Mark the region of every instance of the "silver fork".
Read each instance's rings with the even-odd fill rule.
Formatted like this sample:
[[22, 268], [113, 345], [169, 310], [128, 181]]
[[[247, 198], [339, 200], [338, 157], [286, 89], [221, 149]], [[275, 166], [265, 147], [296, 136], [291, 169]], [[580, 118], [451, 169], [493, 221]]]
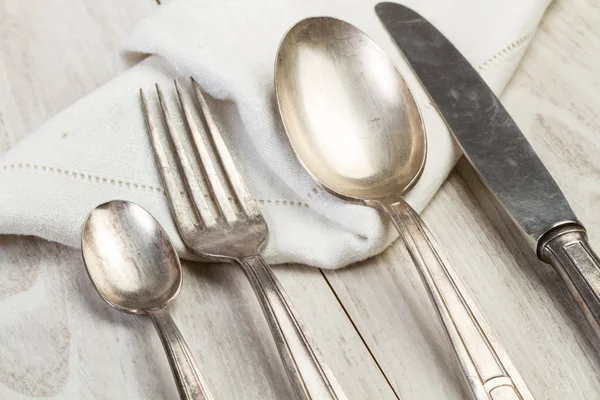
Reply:
[[[179, 164], [171, 166], [161, 141], [158, 127], [149, 110], [149, 102], [141, 88], [140, 94], [150, 139], [178, 230], [184, 242], [194, 253], [212, 260], [239, 263], [252, 286], [262, 308], [295, 393], [299, 399], [347, 399], [332, 371], [325, 361], [278, 280], [261, 255], [268, 239], [268, 228], [256, 204], [245, 185], [224, 142], [218, 127], [211, 114], [200, 87], [192, 78], [192, 87], [210, 137], [207, 141], [213, 150], [213, 156], [217, 161], [213, 163], [207, 146], [192, 111], [193, 107], [176, 80], [175, 85], [178, 99], [179, 111], [183, 116], [195, 155], [188, 152], [162, 90], [156, 85], [159, 107]], [[196, 174], [192, 162], [195, 158], [199, 159], [201, 175]], [[203, 177], [206, 188], [202, 188], [199, 182]], [[233, 200], [226, 194], [226, 187], [232, 194]], [[216, 169], [220, 169], [222, 178], [217, 175]], [[187, 192], [188, 200], [181, 196]], [[207, 200], [214, 202], [211, 208]]]

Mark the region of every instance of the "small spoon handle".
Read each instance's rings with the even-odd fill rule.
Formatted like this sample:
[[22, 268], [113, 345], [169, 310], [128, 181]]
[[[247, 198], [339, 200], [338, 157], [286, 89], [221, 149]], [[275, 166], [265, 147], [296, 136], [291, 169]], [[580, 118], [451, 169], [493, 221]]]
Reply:
[[317, 399], [346, 400], [347, 398], [332, 371], [325, 361], [286, 293], [270, 267], [260, 255], [256, 255], [238, 260], [257, 296], [267, 320], [297, 398], [301, 400]]
[[181, 400], [214, 400], [181, 333], [175, 324], [168, 312], [164, 309], [153, 309], [148, 312], [157, 330], [171, 367], [179, 393]]
[[405, 201], [390, 205], [380, 205], [391, 218], [410, 254], [416, 266], [455, 351], [474, 397], [478, 400], [534, 400], [532, 395], [504, 350], [492, 333], [490, 328], [464, 287], [439, 249], [438, 245], [420, 217]]

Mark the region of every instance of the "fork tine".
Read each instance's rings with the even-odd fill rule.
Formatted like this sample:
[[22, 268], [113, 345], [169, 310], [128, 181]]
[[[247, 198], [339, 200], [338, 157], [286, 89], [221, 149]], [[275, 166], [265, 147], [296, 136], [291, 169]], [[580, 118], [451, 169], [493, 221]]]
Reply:
[[250, 194], [244, 182], [235, 165], [224, 141], [217, 125], [214, 120], [198, 83], [192, 77], [191, 79], [193, 88], [212, 139], [212, 142], [216, 148], [215, 152], [223, 168], [238, 201], [245, 214], [250, 218], [260, 216], [260, 212], [254, 200]]
[[182, 90], [176, 78], [175, 85], [180, 104], [182, 107], [185, 119], [191, 133], [192, 140], [197, 149], [203, 171], [209, 183], [208, 187], [221, 213], [229, 223], [237, 220], [235, 213], [225, 192], [222, 184], [216, 172], [205, 144], [192, 113], [191, 108], [182, 91]]
[[[164, 149], [160, 140], [160, 136], [154, 121], [151, 117], [146, 96], [143, 90], [140, 87], [140, 96], [150, 142], [158, 164], [158, 168], [168, 196], [173, 213], [177, 214], [178, 210], [184, 210], [185, 206], [179, 192], [178, 186]], [[186, 224], [187, 219], [174, 218], [178, 225]]]
[[158, 84], [156, 84], [156, 89], [162, 114], [166, 125], [168, 134], [173, 144], [181, 166], [180, 172], [191, 197], [203, 223], [206, 227], [210, 227], [216, 224], [216, 221], [204, 198], [202, 191], [199, 185], [189, 159], [188, 154], [183, 144], [180, 136], [171, 118], [171, 113], [163, 94]]

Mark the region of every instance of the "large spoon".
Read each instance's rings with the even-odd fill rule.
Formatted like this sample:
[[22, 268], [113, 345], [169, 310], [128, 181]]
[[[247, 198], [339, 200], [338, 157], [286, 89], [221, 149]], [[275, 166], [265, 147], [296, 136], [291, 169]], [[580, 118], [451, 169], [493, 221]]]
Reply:
[[136, 204], [124, 201], [112, 201], [99, 206], [91, 212], [84, 223], [82, 235], [82, 248], [83, 258], [90, 277], [98, 292], [107, 303], [118, 310], [136, 314], [149, 314], [157, 330], [167, 355], [181, 399], [208, 400], [213, 399], [189, 349], [181, 334], [166, 309], [167, 304], [177, 296], [180, 290], [182, 278], [180, 261], [167, 235], [153, 217], [145, 210]]
[[403, 196], [417, 181], [424, 167], [426, 156], [426, 136], [419, 110], [408, 87], [390, 59], [369, 37], [352, 25], [334, 18], [318, 17], [300, 21], [286, 35], [280, 45], [276, 61], [275, 84], [279, 110], [290, 142], [301, 164], [326, 190], [343, 199], [376, 208], [390, 217], [407, 247], [453, 346], [474, 397], [479, 400], [534, 399], [523, 381], [444, 257], [418, 214], [403, 200]]

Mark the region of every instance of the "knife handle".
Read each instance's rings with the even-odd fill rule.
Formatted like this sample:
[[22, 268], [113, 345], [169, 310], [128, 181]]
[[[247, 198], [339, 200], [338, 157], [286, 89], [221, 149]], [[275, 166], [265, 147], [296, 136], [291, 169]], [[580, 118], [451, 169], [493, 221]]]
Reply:
[[407, 203], [403, 201], [390, 205], [379, 205], [390, 216], [414, 262], [458, 358], [475, 400], [532, 400], [533, 396], [528, 389], [511, 361], [491, 331], [489, 326], [440, 250], [438, 245], [420, 217]]
[[600, 337], [600, 260], [591, 248], [587, 240], [587, 235], [583, 226], [576, 224], [572, 224], [553, 229], [540, 240], [538, 255], [541, 260], [553, 266], [565, 282], [582, 309], [597, 336]]

